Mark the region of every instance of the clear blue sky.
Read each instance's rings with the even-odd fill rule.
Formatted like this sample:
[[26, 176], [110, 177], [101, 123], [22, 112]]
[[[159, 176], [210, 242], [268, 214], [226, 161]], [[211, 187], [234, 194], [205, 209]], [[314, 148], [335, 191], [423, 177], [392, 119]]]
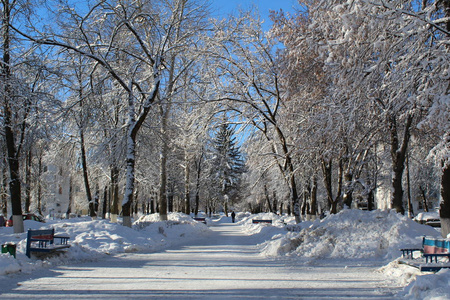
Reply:
[[265, 20], [265, 29], [269, 28], [271, 23], [269, 17], [269, 11], [273, 10], [277, 11], [281, 9], [286, 12], [292, 12], [294, 11], [293, 7], [298, 7], [298, 3], [297, 0], [211, 0], [212, 4], [212, 7], [214, 11], [214, 15], [217, 15], [221, 17], [225, 17], [231, 13], [237, 12], [239, 7], [243, 9], [248, 9], [252, 7], [252, 5], [258, 7], [261, 18]]

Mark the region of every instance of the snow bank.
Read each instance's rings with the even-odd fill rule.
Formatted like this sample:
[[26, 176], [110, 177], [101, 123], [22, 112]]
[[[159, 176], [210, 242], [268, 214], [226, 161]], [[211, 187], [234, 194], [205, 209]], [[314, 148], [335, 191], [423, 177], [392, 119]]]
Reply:
[[[380, 264], [388, 263], [383, 267], [376, 271], [381, 272], [389, 278], [405, 288], [396, 298], [413, 299], [430, 299], [437, 300], [450, 299], [450, 270], [442, 270], [436, 274], [424, 273], [415, 268], [405, 265], [399, 264], [397, 260], [401, 254], [399, 249], [405, 247], [421, 247], [422, 236], [440, 236], [438, 231], [430, 226], [422, 225], [392, 211], [378, 211], [344, 210], [338, 214], [329, 216], [322, 220], [317, 220], [313, 222], [304, 222], [294, 225], [294, 219], [278, 216], [274, 214], [262, 214], [249, 216], [241, 221], [245, 231], [250, 235], [259, 236], [261, 240], [267, 240], [260, 245], [262, 255], [270, 257], [284, 256], [310, 264], [316, 263], [323, 264], [325, 260], [333, 261], [340, 260], [369, 260], [376, 261]], [[263, 224], [252, 224], [251, 219], [273, 219], [273, 225]]]
[[262, 251], [264, 255], [271, 256], [287, 255], [296, 256], [313, 260], [318, 259], [383, 259], [387, 261], [397, 258], [400, 254], [399, 249], [403, 247], [420, 247], [422, 235], [437, 236], [438, 232], [433, 228], [419, 224], [403, 216], [392, 211], [380, 211], [344, 210], [338, 214], [329, 216], [322, 220], [317, 220], [313, 222], [307, 222], [297, 225], [299, 232], [288, 232], [274, 236], [271, 240], [265, 243]]
[[26, 220], [25, 228], [37, 229], [54, 227], [57, 234], [69, 234], [71, 247], [64, 252], [47, 256], [42, 260], [34, 258], [30, 259], [25, 256], [26, 246], [26, 233], [14, 234], [12, 228], [0, 227], [0, 243], [13, 242], [17, 245], [17, 260], [8, 254], [1, 254], [0, 259], [0, 275], [4, 275], [19, 272], [31, 272], [36, 269], [50, 265], [67, 264], [74, 261], [82, 261], [98, 259], [104, 255], [127, 252], [146, 251], [157, 251], [181, 243], [186, 240], [205, 235], [210, 232], [207, 226], [193, 220], [188, 216], [176, 212], [168, 215], [168, 221], [163, 222], [159, 221], [159, 215], [151, 215], [142, 217], [133, 224], [133, 229], [115, 223], [111, 223], [107, 220], [90, 220], [90, 218], [80, 218], [65, 220], [51, 220], [44, 223]]
[[406, 287], [403, 292], [398, 295], [399, 297], [402, 296], [409, 299], [434, 300], [446, 300], [450, 299], [450, 269], [443, 269], [435, 274], [431, 274], [417, 277], [416, 280]]

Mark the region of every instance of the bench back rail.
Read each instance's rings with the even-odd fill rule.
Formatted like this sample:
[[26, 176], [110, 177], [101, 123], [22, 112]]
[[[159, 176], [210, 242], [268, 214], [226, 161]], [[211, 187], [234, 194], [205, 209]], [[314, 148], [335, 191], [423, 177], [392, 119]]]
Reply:
[[264, 220], [258, 219], [260, 220], [256, 219], [253, 219], [252, 222], [254, 224], [262, 223], [266, 223], [271, 224], [272, 222], [272, 220]]

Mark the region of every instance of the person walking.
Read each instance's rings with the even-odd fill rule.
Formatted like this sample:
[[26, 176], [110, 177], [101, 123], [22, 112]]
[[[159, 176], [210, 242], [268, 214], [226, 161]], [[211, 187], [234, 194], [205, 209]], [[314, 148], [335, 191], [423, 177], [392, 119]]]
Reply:
[[232, 219], [232, 223], [236, 222], [235, 221], [235, 217], [236, 215], [234, 211], [232, 211], [231, 215]]

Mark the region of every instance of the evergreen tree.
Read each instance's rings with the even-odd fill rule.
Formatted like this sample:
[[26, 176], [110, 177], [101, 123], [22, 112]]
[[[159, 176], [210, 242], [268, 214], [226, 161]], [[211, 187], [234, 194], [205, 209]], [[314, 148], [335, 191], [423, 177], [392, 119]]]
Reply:
[[238, 190], [242, 173], [244, 172], [245, 162], [239, 148], [236, 144], [234, 135], [235, 133], [234, 129], [227, 124], [222, 124], [216, 134], [212, 142], [212, 152], [211, 177], [213, 185], [212, 187], [216, 196], [223, 204], [225, 214], [228, 215], [228, 206], [230, 201], [233, 202], [233, 199], [236, 197]]

